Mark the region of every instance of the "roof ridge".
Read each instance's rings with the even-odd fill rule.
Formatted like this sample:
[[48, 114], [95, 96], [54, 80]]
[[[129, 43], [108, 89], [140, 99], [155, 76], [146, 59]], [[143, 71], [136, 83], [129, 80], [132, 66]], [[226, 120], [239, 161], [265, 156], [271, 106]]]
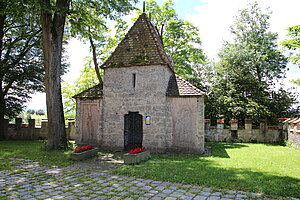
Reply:
[[172, 64], [167, 54], [164, 49], [161, 37], [149, 18], [146, 13], [142, 13], [128, 31], [123, 39], [122, 39], [106, 61], [101, 65], [101, 68], [112, 67], [123, 67], [139, 65], [145, 64], [146, 65], [167, 65], [174, 74], [174, 69]]
[[[158, 32], [157, 31], [154, 26], [151, 22], [148, 16], [144, 13], [141, 14], [145, 17], [145, 18], [148, 23], [146, 23], [150, 29], [150, 32], [156, 44], [157, 44], [156, 47], [162, 60], [166, 62], [172, 70], [173, 72], [174, 70], [172, 68], [171, 64], [167, 58], [167, 61], [166, 60], [162, 54], [164, 53], [166, 57], [167, 56], [164, 50], [164, 47], [162, 43], [162, 39]], [[154, 34], [154, 32], [159, 38], [160, 42], [159, 43], [157, 39]], [[161, 49], [159, 49], [158, 45], [160, 45], [162, 49], [164, 51], [161, 51]]]

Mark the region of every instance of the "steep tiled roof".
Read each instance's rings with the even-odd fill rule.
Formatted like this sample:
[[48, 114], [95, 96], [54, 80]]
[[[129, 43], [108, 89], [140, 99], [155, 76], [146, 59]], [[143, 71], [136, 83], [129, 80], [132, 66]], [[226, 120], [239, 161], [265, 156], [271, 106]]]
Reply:
[[173, 75], [171, 75], [168, 85], [168, 87], [166, 95], [169, 96], [203, 96], [206, 94], [194, 86], [190, 83], [179, 76], [175, 74]]
[[72, 97], [74, 98], [98, 98], [103, 96], [103, 84], [100, 84], [96, 85], [77, 94]]
[[144, 13], [139, 16], [139, 17], [112, 54], [108, 59], [100, 68], [113, 67], [121, 67], [143, 65], [149, 65], [160, 64], [169, 66], [173, 72], [172, 62], [169, 60], [167, 55], [164, 50], [161, 38], [156, 29], [150, 21], [147, 15]]

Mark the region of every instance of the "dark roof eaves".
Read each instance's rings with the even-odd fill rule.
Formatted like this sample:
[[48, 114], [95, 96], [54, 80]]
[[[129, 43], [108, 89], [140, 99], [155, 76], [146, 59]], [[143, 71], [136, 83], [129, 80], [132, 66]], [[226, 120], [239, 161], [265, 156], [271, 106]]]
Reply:
[[[103, 83], [99, 83], [99, 84], [93, 86], [77, 94], [71, 97], [75, 99], [80, 98], [94, 98], [94, 97], [89, 97], [79, 96], [87, 92], [88, 91], [89, 91], [95, 88], [100, 86], [100, 88], [101, 86], [103, 91]], [[95, 96], [96, 99], [97, 98], [104, 96], [103, 95], [103, 94], [99, 96]]]

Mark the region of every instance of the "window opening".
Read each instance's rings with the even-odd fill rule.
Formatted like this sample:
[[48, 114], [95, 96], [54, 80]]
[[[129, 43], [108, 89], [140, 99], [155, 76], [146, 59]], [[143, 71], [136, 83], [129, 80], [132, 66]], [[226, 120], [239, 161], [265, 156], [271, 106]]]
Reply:
[[133, 73], [132, 79], [133, 83], [133, 88], [137, 87], [136, 86], [136, 73]]

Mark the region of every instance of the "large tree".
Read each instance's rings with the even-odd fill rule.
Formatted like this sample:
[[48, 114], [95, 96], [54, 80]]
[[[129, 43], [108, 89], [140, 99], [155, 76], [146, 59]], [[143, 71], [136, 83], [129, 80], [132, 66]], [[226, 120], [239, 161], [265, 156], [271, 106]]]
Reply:
[[[42, 52], [40, 48], [40, 37], [41, 29], [36, 11], [36, 7], [25, 0], [17, 1], [16, 0], [10, 1], [0, 0], [0, 129], [4, 127], [2, 124], [5, 116], [10, 118], [14, 117], [21, 112], [26, 102], [30, 99], [30, 95], [36, 91], [41, 91], [43, 87], [43, 81]], [[4, 138], [4, 131], [0, 130], [0, 140]]]
[[48, 0], [40, 0], [41, 13], [40, 17], [42, 28], [42, 42], [44, 58], [45, 80], [44, 80], [46, 96], [46, 100], [48, 121], [48, 132], [47, 149], [67, 148], [67, 143], [64, 118], [62, 98], [61, 93], [61, 74], [62, 64], [61, 66], [62, 60], [63, 40], [65, 23], [67, 14], [69, 12], [70, 0], [58, 0], [54, 1]]
[[100, 23], [94, 24], [96, 22], [91, 18], [96, 17], [100, 20], [102, 17], [114, 19], [120, 15], [120, 13], [127, 13], [132, 7], [130, 0], [102, 1], [91, 0], [83, 1], [76, 0], [72, 2], [72, 6], [70, 7], [70, 0], [58, 0], [54, 1], [50, 0], [40, 0], [42, 33], [42, 40], [44, 56], [45, 76], [45, 85], [48, 121], [48, 137], [47, 148], [50, 149], [63, 148], [67, 147], [62, 98], [61, 91], [61, 79], [60, 74], [61, 68], [62, 47], [66, 21], [67, 17], [70, 17], [70, 25], [72, 30], [74, 26], [78, 27], [75, 33], [77, 33], [83, 37], [90, 40], [97, 36], [97, 34], [92, 34], [93, 30]]
[[209, 99], [207, 103], [206, 117], [227, 119], [234, 118], [243, 119], [248, 118], [252, 118], [256, 120], [260, 118], [266, 118], [285, 117], [290, 115], [291, 107], [294, 101], [293, 96], [282, 88], [276, 90], [276, 84], [285, 74], [287, 59], [277, 48], [277, 34], [269, 31], [269, 22], [270, 12], [263, 12], [256, 1], [244, 9], [240, 10], [239, 15], [236, 16], [235, 21], [230, 30], [234, 37], [232, 43], [226, 42], [221, 50], [219, 54], [220, 59], [215, 68], [215, 75], [213, 85], [209, 94]]

